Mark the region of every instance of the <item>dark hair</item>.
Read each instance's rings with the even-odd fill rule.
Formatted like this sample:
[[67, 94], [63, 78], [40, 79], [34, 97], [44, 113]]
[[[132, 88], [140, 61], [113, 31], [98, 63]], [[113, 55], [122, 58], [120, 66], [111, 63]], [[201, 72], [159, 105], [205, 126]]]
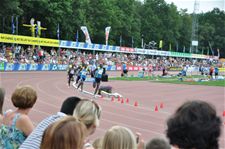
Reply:
[[5, 91], [4, 89], [0, 87], [0, 114], [2, 114], [3, 102], [4, 104]]
[[214, 107], [208, 103], [203, 101], [188, 101], [179, 107], [176, 112], [167, 122], [167, 136], [170, 140], [170, 144], [175, 145], [176, 145], [180, 148], [185, 149], [189, 149], [193, 148], [198, 149], [217, 149], [219, 148], [218, 143], [218, 139], [220, 135], [221, 131], [221, 119], [216, 115], [216, 111]]
[[62, 112], [68, 115], [73, 115], [73, 112], [76, 106], [79, 102], [81, 99], [79, 97], [71, 96], [73, 97], [68, 97], [62, 104], [60, 112]]
[[171, 147], [169, 143], [165, 140], [161, 138], [155, 138], [151, 139], [146, 145], [146, 148], [144, 149], [171, 149]]

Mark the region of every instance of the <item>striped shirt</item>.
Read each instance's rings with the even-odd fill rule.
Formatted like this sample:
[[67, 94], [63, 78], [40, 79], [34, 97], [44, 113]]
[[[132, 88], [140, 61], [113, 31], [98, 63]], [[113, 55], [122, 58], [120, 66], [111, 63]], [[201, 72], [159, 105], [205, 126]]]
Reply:
[[40, 147], [40, 146], [42, 139], [43, 134], [45, 130], [49, 125], [66, 116], [67, 115], [61, 112], [58, 112], [57, 114], [50, 116], [40, 122], [37, 126], [27, 138], [20, 147], [19, 149], [39, 149]]

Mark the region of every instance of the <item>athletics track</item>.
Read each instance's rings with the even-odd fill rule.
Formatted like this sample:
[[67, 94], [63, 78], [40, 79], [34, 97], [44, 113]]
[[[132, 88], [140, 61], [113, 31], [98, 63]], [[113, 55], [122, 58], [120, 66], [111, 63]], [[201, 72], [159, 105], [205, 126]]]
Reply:
[[[111, 85], [115, 92], [122, 94], [126, 99], [129, 98], [129, 104], [125, 103], [122, 104], [116, 101], [113, 102], [109, 99], [103, 98], [96, 98], [97, 102], [102, 106], [103, 112], [100, 126], [90, 138], [92, 140], [98, 137], [102, 137], [105, 131], [114, 125], [120, 125], [125, 126], [133, 130], [133, 132], [141, 132], [145, 142], [154, 137], [161, 136], [165, 137], [166, 121], [171, 114], [186, 100], [195, 99], [203, 100], [211, 103], [216, 106], [217, 112], [225, 123], [225, 117], [222, 117], [222, 114], [225, 109], [225, 87], [219, 87], [184, 85], [180, 85], [160, 83], [155, 83], [147, 81], [110, 81], [108, 82], [103, 82], [102, 85]], [[77, 96], [83, 98], [93, 98], [92, 96], [80, 92], [71, 86], [69, 89], [67, 86], [67, 78], [65, 72], [1, 72], [0, 77], [0, 86], [3, 86], [6, 90], [6, 97], [4, 105], [4, 110], [9, 109], [13, 109], [13, 106], [10, 101], [11, 95], [17, 85], [24, 84], [32, 85], [38, 94], [38, 98], [37, 102], [29, 114], [34, 123], [36, 124], [48, 116], [53, 114], [60, 110], [60, 107], [63, 100], [70, 96]], [[220, 148], [225, 149], [225, 140], [224, 136], [225, 132], [223, 124], [222, 133], [220, 140]], [[91, 83], [86, 83], [83, 89], [91, 92], [95, 91], [94, 90]], [[163, 108], [158, 107], [159, 111], [155, 112], [155, 106], [161, 103], [163, 103]], [[119, 72], [108, 72], [112, 75], [119, 75]], [[134, 108], [134, 102], [138, 101], [138, 106]]]

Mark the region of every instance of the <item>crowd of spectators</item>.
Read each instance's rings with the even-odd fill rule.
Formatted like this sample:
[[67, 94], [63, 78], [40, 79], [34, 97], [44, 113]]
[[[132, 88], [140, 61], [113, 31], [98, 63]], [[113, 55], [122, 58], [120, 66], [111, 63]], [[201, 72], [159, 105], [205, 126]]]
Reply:
[[49, 64], [66, 64], [77, 63], [78, 65], [84, 63], [88, 65], [95, 63], [99, 63], [109, 65], [120, 65], [124, 62], [126, 62], [128, 66], [140, 66], [147, 67], [150, 65], [157, 70], [159, 70], [163, 67], [182, 67], [187, 65], [192, 66], [192, 65], [199, 66], [209, 67], [212, 65], [217, 65], [219, 61], [211, 60], [206, 60], [182, 58], [165, 57], [159, 56], [154, 56], [137, 54], [119, 53], [106, 52], [94, 51], [71, 49], [65, 49], [51, 48], [45, 49], [41, 47], [25, 46], [13, 46], [15, 47], [9, 46], [0, 46], [0, 62], [2, 61], [12, 63], [25, 63], [32, 64], [36, 63]]
[[[167, 149], [171, 148], [194, 149], [219, 149], [219, 143], [218, 143], [221, 132], [222, 123], [220, 117], [217, 115], [215, 107], [207, 102], [194, 100], [183, 103], [167, 121], [166, 134], [168, 141], [164, 138], [155, 138], [145, 143], [140, 134], [136, 135], [128, 127], [118, 126], [114, 126], [108, 129], [102, 137], [96, 139], [93, 143], [88, 141], [86, 138], [94, 133], [96, 129], [99, 125], [101, 120], [101, 107], [97, 102], [87, 99], [81, 99], [78, 97], [68, 97], [62, 104], [60, 112], [59, 112], [48, 117], [42, 121], [34, 128], [29, 117], [27, 115], [35, 103], [38, 96], [35, 90], [30, 86], [19, 86], [12, 94], [11, 101], [17, 109], [14, 111], [10, 110], [1, 114], [0, 125], [0, 148], [5, 149], [18, 149], [16, 148], [25, 149], [60, 149], [64, 148], [69, 149]], [[4, 102], [4, 92], [2, 88], [0, 88], [0, 103]], [[29, 131], [27, 126], [30, 126]]]

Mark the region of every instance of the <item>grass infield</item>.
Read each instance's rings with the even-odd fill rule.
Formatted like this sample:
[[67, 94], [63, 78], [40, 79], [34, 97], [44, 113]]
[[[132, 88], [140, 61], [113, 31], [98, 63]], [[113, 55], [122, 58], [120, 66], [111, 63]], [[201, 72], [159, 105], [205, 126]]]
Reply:
[[225, 87], [225, 80], [212, 80], [204, 81], [208, 79], [209, 78], [197, 75], [195, 75], [193, 76], [182, 77], [182, 79], [183, 81], [180, 80], [180, 77], [176, 76], [166, 77], [157, 76], [151, 77], [153, 76], [149, 77], [147, 76], [143, 78], [137, 77], [117, 77], [109, 78], [109, 80], [115, 80], [132, 81], [147, 81], [163, 83], [179, 84], [196, 85], [216, 86], [218, 86]]

